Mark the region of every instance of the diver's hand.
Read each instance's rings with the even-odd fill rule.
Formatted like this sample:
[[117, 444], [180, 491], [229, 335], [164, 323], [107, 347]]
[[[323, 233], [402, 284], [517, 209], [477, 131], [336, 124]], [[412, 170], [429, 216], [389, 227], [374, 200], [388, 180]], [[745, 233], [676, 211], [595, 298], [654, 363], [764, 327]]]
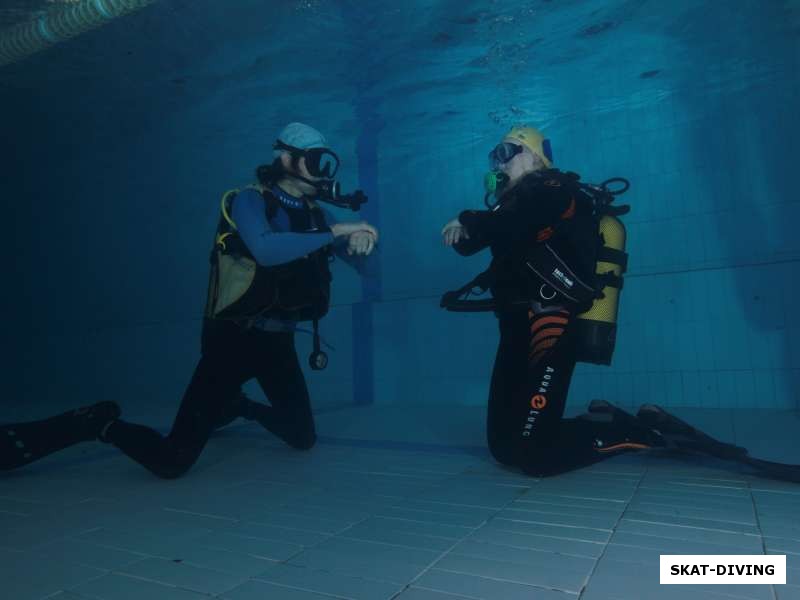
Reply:
[[442, 231], [443, 241], [446, 246], [450, 247], [457, 243], [463, 239], [469, 239], [469, 236], [465, 227], [459, 222], [458, 218], [456, 218], [446, 224]]
[[372, 252], [375, 246], [376, 238], [370, 231], [357, 231], [349, 236], [347, 251], [348, 255], [369, 256]]
[[338, 223], [331, 226], [331, 231], [335, 238], [345, 236], [349, 236], [357, 232], [366, 232], [372, 234], [377, 242], [379, 236], [376, 228], [368, 223], [361, 221], [363, 222]]

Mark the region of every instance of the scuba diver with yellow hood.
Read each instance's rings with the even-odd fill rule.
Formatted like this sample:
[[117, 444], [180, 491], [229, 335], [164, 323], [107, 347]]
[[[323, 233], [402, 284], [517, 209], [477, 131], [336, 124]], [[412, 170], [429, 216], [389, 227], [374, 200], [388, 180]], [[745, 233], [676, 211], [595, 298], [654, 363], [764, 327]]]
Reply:
[[[97, 439], [114, 445], [159, 477], [174, 478], [184, 474], [196, 461], [213, 431], [239, 417], [255, 420], [296, 449], [309, 449], [315, 444], [316, 436], [308, 391], [296, 352], [294, 335], [299, 321], [314, 322], [314, 351], [309, 360], [312, 370], [324, 369], [328, 360], [321, 348], [317, 322], [329, 311], [331, 274], [328, 266], [335, 254], [368, 277], [373, 262], [368, 260], [378, 240], [378, 230], [366, 222], [338, 223], [317, 201], [357, 210], [367, 199], [361, 190], [349, 195], [340, 194], [335, 178], [340, 161], [319, 131], [300, 123], [291, 123], [283, 129], [273, 147], [273, 163], [257, 168], [257, 184], [223, 194], [221, 213], [210, 258], [211, 269], [199, 360], [169, 434], [164, 436], [151, 428], [121, 420], [119, 407], [114, 402], [103, 402], [40, 421], [0, 426], [0, 469], [15, 469], [78, 442]], [[272, 406], [249, 400], [240, 387], [252, 378], [257, 380]]]
[[[550, 142], [533, 127], [513, 127], [489, 154], [490, 170], [485, 179], [487, 210], [465, 210], [442, 229], [444, 243], [466, 257], [490, 247], [493, 258], [489, 268], [460, 289], [444, 294], [440, 305], [450, 311], [470, 312], [493, 311], [499, 320], [500, 339], [490, 386], [487, 419], [488, 447], [496, 460], [536, 476], [549, 476], [586, 466], [622, 452], [661, 448], [702, 453], [750, 465], [769, 477], [799, 481], [798, 467], [751, 458], [746, 449], [713, 439], [655, 405], [643, 405], [635, 417], [605, 400], [592, 400], [588, 413], [574, 418], [563, 418], [570, 381], [577, 361], [610, 366], [615, 344], [618, 304], [628, 257], [625, 251], [626, 231], [618, 217], [628, 212], [629, 207], [611, 205], [616, 196], [628, 190], [629, 184], [624, 178], [610, 179], [599, 185], [583, 183], [577, 174], [554, 169]], [[475, 299], [488, 291], [492, 298]]]

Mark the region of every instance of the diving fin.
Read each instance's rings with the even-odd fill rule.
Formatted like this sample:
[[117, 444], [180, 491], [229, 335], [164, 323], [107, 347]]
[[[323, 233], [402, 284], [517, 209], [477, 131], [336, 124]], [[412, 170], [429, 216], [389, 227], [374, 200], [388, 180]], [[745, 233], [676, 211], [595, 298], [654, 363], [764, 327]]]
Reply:
[[109, 423], [119, 418], [121, 410], [115, 402], [101, 402], [69, 411], [44, 420], [22, 423], [0, 425], [0, 471], [14, 469], [28, 464], [55, 452], [81, 442], [100, 439], [104, 430]]
[[588, 409], [588, 413], [579, 415], [578, 418], [600, 422], [615, 422], [620, 424], [641, 426], [636, 417], [608, 401], [599, 399], [593, 399], [589, 404]]
[[[594, 421], [605, 422], [609, 424], [605, 431], [606, 437], [611, 436], [615, 441], [611, 443], [596, 441], [597, 451], [608, 451], [615, 447], [636, 447], [640, 449], [646, 449], [668, 445], [659, 432], [654, 430], [635, 416], [605, 400], [595, 399], [590, 402], [587, 415], [582, 415], [578, 418]], [[601, 432], [599, 437], [604, 437]], [[601, 449], [601, 444], [606, 447]]]
[[754, 468], [760, 474], [770, 478], [797, 483], [800, 483], [800, 465], [775, 462], [758, 459], [747, 456], [742, 459], [742, 462]]
[[722, 442], [697, 429], [668, 412], [658, 405], [646, 404], [640, 407], [637, 416], [643, 423], [660, 433], [667, 442], [669, 447], [703, 453], [727, 460], [741, 460], [748, 456], [748, 449], [730, 443]]
[[588, 411], [593, 415], [611, 415], [612, 419], [640, 427], [645, 426], [651, 429], [666, 442], [668, 449], [687, 450], [742, 464], [753, 468], [757, 475], [779, 480], [800, 483], [800, 465], [795, 465], [764, 460], [750, 456], [746, 448], [718, 440], [683, 421], [655, 404], [645, 404], [640, 407], [636, 417], [604, 400], [592, 400]]

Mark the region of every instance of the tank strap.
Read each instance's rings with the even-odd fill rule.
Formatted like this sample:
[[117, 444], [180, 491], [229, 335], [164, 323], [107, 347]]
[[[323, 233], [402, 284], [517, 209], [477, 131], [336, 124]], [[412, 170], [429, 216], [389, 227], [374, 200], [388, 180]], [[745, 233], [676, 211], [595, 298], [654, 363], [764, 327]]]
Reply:
[[628, 254], [624, 251], [603, 246], [598, 249], [597, 256], [597, 260], [600, 262], [605, 262], [620, 265], [623, 271], [627, 271], [628, 258]]
[[621, 277], [613, 273], [613, 271], [609, 271], [609, 272], [601, 274], [596, 275], [597, 280], [601, 285], [603, 287], [612, 287], [617, 289], [622, 290], [624, 286], [624, 279]]
[[619, 205], [617, 206], [606, 206], [602, 209], [602, 213], [611, 216], [617, 217], [622, 216], [630, 212], [630, 205]]

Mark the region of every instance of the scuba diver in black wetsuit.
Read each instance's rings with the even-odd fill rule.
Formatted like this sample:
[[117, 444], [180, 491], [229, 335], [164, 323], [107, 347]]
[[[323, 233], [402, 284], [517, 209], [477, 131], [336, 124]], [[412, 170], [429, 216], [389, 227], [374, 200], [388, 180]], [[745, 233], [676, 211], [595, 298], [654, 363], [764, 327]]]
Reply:
[[[160, 477], [173, 478], [182, 475], [195, 463], [213, 431], [239, 417], [255, 420], [296, 449], [310, 449], [316, 438], [307, 386], [296, 354], [294, 336], [298, 321], [314, 321], [314, 352], [310, 359], [312, 369], [324, 369], [327, 360], [320, 347], [317, 321], [328, 312], [331, 275], [328, 265], [334, 253], [367, 276], [372, 263], [365, 258], [372, 254], [379, 237], [376, 228], [364, 222], [338, 223], [315, 200], [357, 210], [366, 199], [362, 192], [341, 196], [334, 180], [339, 161], [320, 133], [307, 125], [292, 123], [285, 127], [274, 146], [274, 162], [257, 169], [258, 184], [226, 193], [212, 251], [210, 281], [202, 335], [201, 356], [168, 436], [147, 427], [122, 421], [119, 408], [112, 402], [104, 402], [41, 421], [0, 426], [0, 470], [22, 466], [75, 443], [97, 439], [110, 443]], [[256, 378], [272, 406], [249, 400], [241, 391], [242, 384]]]
[[[494, 311], [499, 320], [500, 340], [490, 386], [487, 420], [487, 441], [494, 459], [535, 476], [551, 476], [585, 466], [622, 452], [658, 448], [680, 448], [750, 464], [770, 476], [798, 481], [796, 467], [751, 459], [745, 449], [715, 440], [653, 405], [643, 405], [636, 417], [605, 401], [591, 401], [588, 414], [563, 419], [569, 385], [576, 362], [610, 365], [615, 342], [618, 301], [627, 264], [624, 227], [617, 217], [628, 212], [628, 206], [611, 206], [614, 197], [627, 190], [628, 182], [619, 178], [596, 185], [581, 183], [578, 175], [553, 169], [549, 142], [533, 127], [513, 127], [489, 155], [492, 171], [486, 177], [486, 211], [467, 210], [445, 225], [442, 232], [445, 244], [466, 257], [490, 247], [493, 258], [489, 269], [464, 286], [443, 296], [441, 306], [452, 311]], [[490, 290], [492, 299], [471, 299]], [[624, 184], [613, 192], [612, 184]]]

